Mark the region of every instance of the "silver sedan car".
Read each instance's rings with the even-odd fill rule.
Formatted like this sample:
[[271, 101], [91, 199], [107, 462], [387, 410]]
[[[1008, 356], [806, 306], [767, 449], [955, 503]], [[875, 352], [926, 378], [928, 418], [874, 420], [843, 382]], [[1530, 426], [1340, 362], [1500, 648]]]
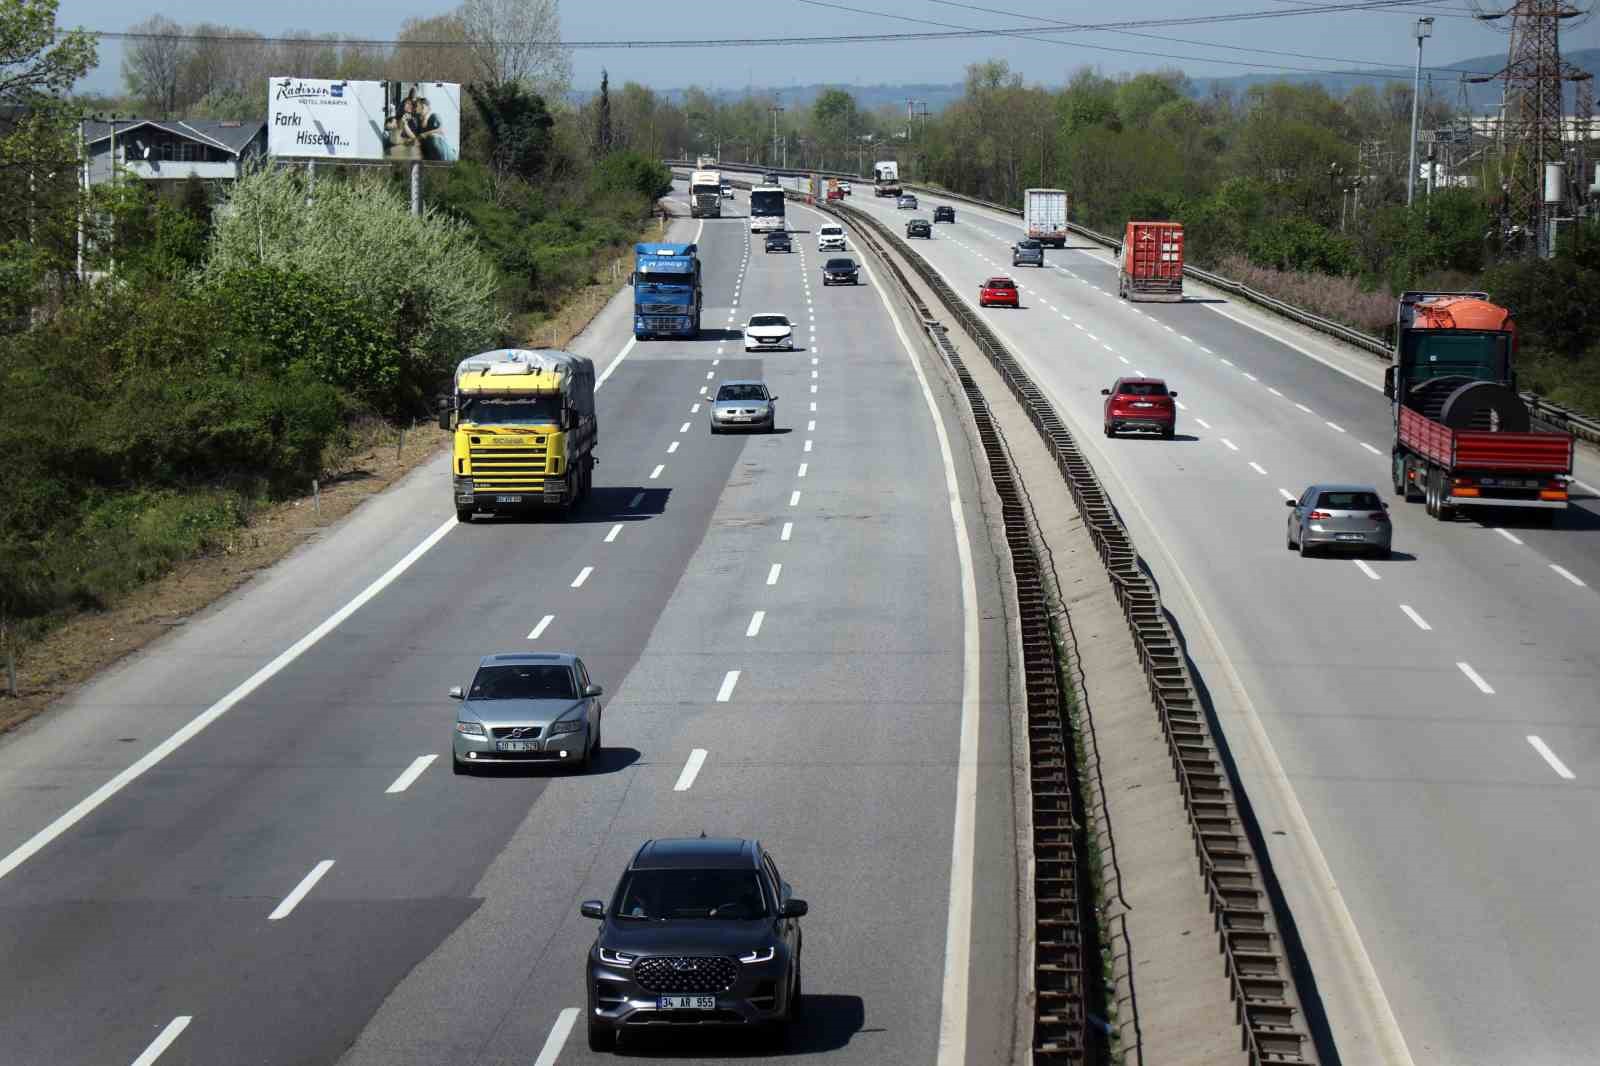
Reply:
[[551, 762], [587, 769], [601, 748], [602, 687], [592, 683], [583, 662], [573, 654], [512, 653], [484, 656], [467, 690], [451, 687], [449, 697], [461, 701], [453, 734], [453, 769], [456, 774], [470, 773], [473, 767], [488, 764]]
[[754, 429], [772, 432], [775, 427], [776, 396], [769, 393], [764, 382], [753, 380], [726, 381], [719, 385], [710, 408], [710, 433], [718, 434], [732, 430]]
[[1285, 501], [1291, 512], [1287, 521], [1286, 547], [1307, 557], [1317, 550], [1358, 552], [1386, 559], [1391, 552], [1392, 528], [1387, 506], [1372, 485], [1323, 484], [1310, 486], [1299, 498]]

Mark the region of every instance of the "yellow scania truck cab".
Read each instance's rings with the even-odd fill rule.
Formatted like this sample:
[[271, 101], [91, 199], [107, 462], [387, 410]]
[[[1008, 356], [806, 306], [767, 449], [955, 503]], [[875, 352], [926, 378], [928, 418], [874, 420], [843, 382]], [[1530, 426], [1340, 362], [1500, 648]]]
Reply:
[[591, 359], [555, 349], [497, 349], [462, 360], [455, 373], [453, 393], [441, 403], [439, 425], [453, 430], [452, 487], [457, 519], [466, 523], [475, 514], [513, 513], [551, 507], [569, 510], [590, 492], [598, 425], [594, 403], [595, 372]]

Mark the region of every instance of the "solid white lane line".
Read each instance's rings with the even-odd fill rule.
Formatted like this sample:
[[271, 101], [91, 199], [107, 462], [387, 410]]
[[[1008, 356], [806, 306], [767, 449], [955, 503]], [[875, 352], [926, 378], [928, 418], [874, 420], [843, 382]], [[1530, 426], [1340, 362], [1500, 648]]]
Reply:
[[657, 465], [653, 470], [649, 476], [649, 479], [658, 479], [663, 471], [664, 469], [664, 465]]
[[759, 634], [765, 615], [765, 610], [756, 610], [753, 614], [752, 618], [747, 628], [745, 636], [753, 638]]
[[1568, 780], [1574, 779], [1575, 775], [1538, 735], [1527, 735], [1526, 740], [1534, 749], [1561, 778]]
[[1250, 461], [1249, 464], [1256, 472], [1264, 476], [1267, 475], [1267, 471], [1254, 461]]
[[697, 748], [692, 750], [674, 786], [674, 791], [681, 792], [689, 790], [703, 765], [708, 754], [706, 749]]
[[770, 567], [766, 582], [767, 586], [775, 586], [778, 582], [782, 568], [782, 563], [773, 563]]
[[803, 478], [807, 475], [808, 465], [810, 464], [802, 462], [799, 466], [797, 474], [797, 477]]
[[1278, 491], [1285, 500], [1294, 500], [1298, 498], [1288, 491], [1279, 487]]
[[1581, 579], [1563, 567], [1555, 564], [1549, 564], [1551, 569], [1556, 573], [1573, 584], [1580, 587], [1586, 587], [1586, 583]]
[[1495, 690], [1466, 662], [1456, 662], [1458, 669], [1482, 692], [1486, 694], [1494, 694]]
[[1597, 489], [1580, 480], [1574, 478], [1571, 483], [1576, 485], [1587, 492], [1594, 495], [1600, 495], [1600, 489]]
[[796, 490], [791, 493], [791, 496], [789, 502], [789, 507], [797, 506], [801, 496], [800, 490]]
[[691, 423], [686, 421], [682, 424], [680, 428], [679, 433], [684, 433], [688, 431], [690, 427]]
[[597, 391], [606, 381], [633, 349], [636, 343], [636, 339], [630, 339], [597, 379], [594, 387]]
[[644, 498], [645, 494], [643, 491], [639, 491], [631, 500], [628, 506], [631, 509], [637, 508]]
[[1209, 430], [1212, 428], [1210, 424], [1204, 420], [1196, 417], [1195, 422], [1203, 428]]
[[1239, 451], [1238, 447], [1230, 440], [1226, 438], [1221, 438], [1221, 442], [1232, 451]]
[[528, 634], [527, 639], [532, 640], [538, 639], [553, 621], [555, 616], [552, 614], [546, 614]]
[[572, 582], [570, 588], [578, 588], [582, 586], [592, 574], [594, 566], [584, 566]]
[[333, 866], [335, 860], [321, 860], [312, 869], [269, 915], [268, 920], [276, 921], [287, 917]]
[[215, 703], [128, 767], [123, 770], [0, 860], [0, 880], [168, 756], [297, 659], [395, 581], [421, 557], [460, 523], [453, 518], [448, 520], [345, 605]]
[[405, 792], [415, 781], [432, 763], [437, 758], [437, 754], [428, 754], [417, 758], [386, 788], [386, 794], [396, 794]]
[[807, 438], [804, 442], [803, 449], [804, 452], [811, 452], [813, 447], [813, 441]]
[[793, 522], [785, 522], [780, 533], [780, 540], [785, 542], [790, 541], [792, 534], [793, 526]]
[[604, 543], [612, 543], [620, 533], [623, 527], [622, 523], [616, 523], [610, 529], [604, 539]]
[[1338, 432], [1344, 433], [1345, 432], [1344, 428], [1330, 421], [1325, 421], [1325, 425], [1333, 429]]
[[1313, 413], [1309, 407], [1297, 402], [1295, 406], [1304, 413], [1311, 414]]
[[192, 1021], [192, 1016], [178, 1016], [171, 1021], [133, 1062], [131, 1066], [152, 1066], [158, 1059], [174, 1042]]
[[1374, 581], [1381, 580], [1380, 576], [1365, 560], [1353, 560], [1356, 566], [1369, 578]]
[[1432, 627], [1427, 623], [1417, 611], [1410, 606], [1405, 604], [1401, 604], [1400, 608], [1412, 622], [1416, 624], [1419, 629], [1426, 631], [1431, 631]]
[[731, 670], [726, 673], [716, 696], [716, 702], [729, 702], [740, 677], [740, 670]]
[[1374, 454], [1382, 455], [1382, 451], [1366, 442], [1360, 442], [1361, 446]]
[[674, 441], [669, 444], [667, 451], [669, 455], [675, 453], [679, 446], [680, 442], [676, 441]]
[[1497, 527], [1494, 531], [1515, 545], [1522, 545], [1523, 541], [1507, 530]]
[[560, 1011], [549, 1035], [533, 1066], [554, 1066], [559, 1057], [580, 1013], [579, 1008], [569, 1007]]

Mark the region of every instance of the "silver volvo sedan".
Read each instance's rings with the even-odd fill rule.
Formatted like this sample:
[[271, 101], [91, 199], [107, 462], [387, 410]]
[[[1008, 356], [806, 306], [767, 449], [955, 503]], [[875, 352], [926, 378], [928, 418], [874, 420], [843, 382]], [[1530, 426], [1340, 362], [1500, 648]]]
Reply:
[[601, 749], [602, 687], [592, 683], [582, 660], [572, 654], [513, 653], [484, 656], [467, 690], [451, 687], [449, 697], [461, 701], [453, 733], [453, 769], [456, 774], [470, 773], [476, 765], [550, 761], [586, 770]]

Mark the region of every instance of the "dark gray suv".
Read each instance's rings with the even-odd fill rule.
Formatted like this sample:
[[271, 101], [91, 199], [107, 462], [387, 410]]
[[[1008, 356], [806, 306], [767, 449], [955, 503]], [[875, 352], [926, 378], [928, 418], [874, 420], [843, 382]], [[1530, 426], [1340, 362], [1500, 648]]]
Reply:
[[613, 1051], [622, 1033], [679, 1027], [758, 1027], [778, 1033], [798, 1016], [802, 1000], [801, 935], [799, 919], [809, 911], [805, 901], [795, 898], [772, 859], [757, 840], [702, 838], [648, 840], [635, 854], [609, 903], [593, 899], [580, 905], [583, 916], [600, 920], [599, 932], [589, 954], [586, 972], [588, 1041], [592, 1051]]

